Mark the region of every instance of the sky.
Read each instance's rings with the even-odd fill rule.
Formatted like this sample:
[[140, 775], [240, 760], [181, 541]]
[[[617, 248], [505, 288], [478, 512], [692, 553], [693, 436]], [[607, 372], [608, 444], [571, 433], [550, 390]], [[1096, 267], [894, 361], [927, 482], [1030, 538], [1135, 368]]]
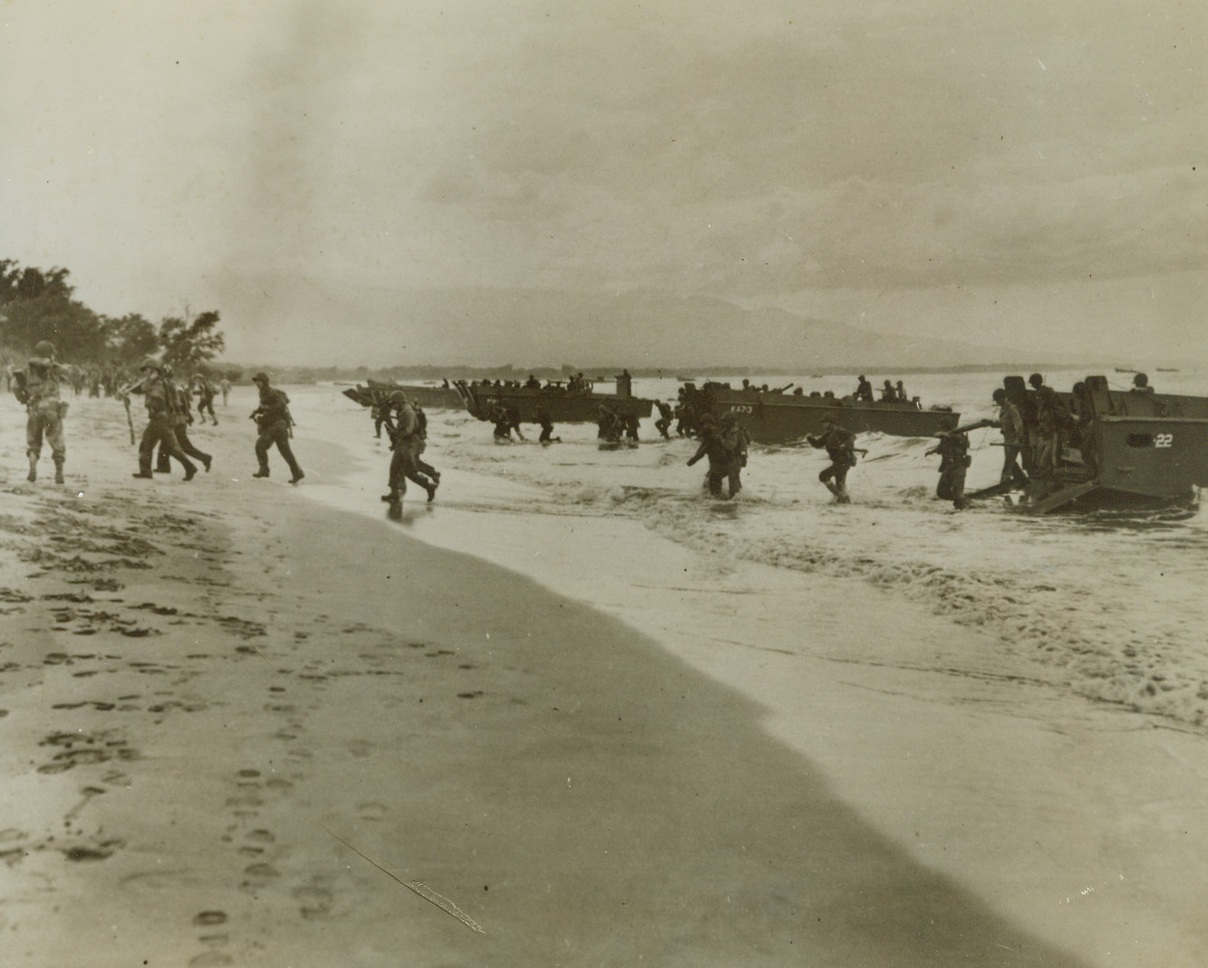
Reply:
[[[1122, 359], [1208, 358], [1200, 313], [1208, 298], [1208, 5], [1170, 0], [763, 0], [594, 0], [269, 0], [167, 4], [150, 0], [3, 0], [0, 16], [0, 255], [28, 265], [69, 267], [80, 299], [102, 313], [160, 316], [212, 308], [222, 311], [230, 358], [302, 363], [480, 361], [529, 353], [520, 363], [559, 363], [601, 321], [576, 318], [576, 296], [637, 291], [716, 299], [879, 331], [1057, 353], [1109, 347]], [[536, 319], [525, 332], [475, 319], [444, 332], [407, 312], [416, 295], [474, 293], [476, 307], [520, 290], [564, 294], [565, 317]], [[627, 320], [608, 320], [623, 347]]]

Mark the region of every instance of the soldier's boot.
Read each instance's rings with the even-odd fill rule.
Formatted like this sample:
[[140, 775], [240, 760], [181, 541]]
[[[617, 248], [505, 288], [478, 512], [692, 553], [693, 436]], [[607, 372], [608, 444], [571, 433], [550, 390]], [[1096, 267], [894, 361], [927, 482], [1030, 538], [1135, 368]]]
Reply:
[[270, 474], [268, 464], [262, 464], [257, 471], [252, 476], [255, 478], [268, 478]]
[[139, 471], [131, 475], [135, 478], [144, 479], [152, 479], [153, 475], [151, 469], [151, 463], [149, 457], [145, 459], [140, 457], [139, 466]]
[[37, 478], [37, 468], [38, 456], [32, 453], [28, 453], [29, 467], [27, 478], [28, 482], [36, 482]]
[[838, 486], [835, 491], [837, 503], [844, 504], [850, 504], [850, 498], [845, 487], [846, 486]]
[[64, 475], [63, 471], [64, 463], [64, 458], [59, 457], [54, 460], [55, 468], [55, 482], [58, 484], [64, 484]]
[[196, 476], [197, 468], [192, 462], [185, 458], [182, 462], [185, 469], [184, 480], [187, 482], [192, 480]]

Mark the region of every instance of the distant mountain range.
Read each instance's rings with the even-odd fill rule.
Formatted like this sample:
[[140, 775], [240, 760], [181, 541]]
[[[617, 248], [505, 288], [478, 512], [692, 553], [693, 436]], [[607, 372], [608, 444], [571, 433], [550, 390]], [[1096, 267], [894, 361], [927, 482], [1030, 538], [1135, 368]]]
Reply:
[[[681, 297], [649, 291], [632, 291], [613, 295], [522, 290], [469, 292], [459, 291], [410, 293], [399, 312], [401, 329], [428, 335], [433, 347], [447, 343], [449, 334], [458, 333], [456, 358], [464, 362], [471, 349], [476, 362], [549, 363], [621, 362], [633, 368], [668, 367], [735, 367], [803, 371], [841, 367], [929, 368], [1021, 361], [1020, 350], [911, 336], [906, 326], [901, 334], [887, 335], [772, 308], [748, 310], [727, 301], [704, 297]], [[416, 355], [424, 356], [422, 335]]]
[[1025, 357], [1021, 349], [913, 336], [906, 321], [900, 334], [882, 334], [826, 320], [808, 318], [776, 308], [746, 309], [722, 299], [639, 290], [608, 294], [524, 289], [459, 289], [387, 290], [352, 286], [337, 290], [294, 279], [274, 286], [270, 280], [231, 287], [228, 279], [222, 298], [224, 319], [254, 318], [264, 334], [246, 356], [277, 358], [283, 363], [388, 366], [410, 365], [493, 366], [511, 363], [517, 367], [625, 365], [631, 370], [737, 368], [759, 371], [813, 372], [830, 369], [923, 369], [1042, 362], [1052, 365], [1084, 362], [1047, 353], [1040, 362], [1033, 348]]

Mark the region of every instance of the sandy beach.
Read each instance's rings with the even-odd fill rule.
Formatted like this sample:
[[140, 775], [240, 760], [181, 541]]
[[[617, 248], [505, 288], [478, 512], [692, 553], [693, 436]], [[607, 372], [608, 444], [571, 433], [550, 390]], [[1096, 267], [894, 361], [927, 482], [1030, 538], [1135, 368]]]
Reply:
[[0, 931], [8, 964], [28, 966], [728, 965], [977, 965], [1198, 966], [1207, 960], [1204, 781], [1208, 766], [1202, 737], [1135, 714], [1055, 700], [1039, 664], [1024, 681], [985, 638], [923, 608], [895, 607], [875, 588], [817, 575], [806, 599], [792, 597], [785, 576], [643, 539], [644, 592], [626, 571], [633, 522], [574, 521], [592, 561], [547, 552], [569, 541], [566, 522], [488, 519], [441, 503], [458, 485], [450, 473], [434, 508], [408, 504], [397, 522], [364, 489], [365, 515], [338, 510], [322, 494], [379, 473], [342, 438], [297, 440], [307, 481], [291, 489], [279, 462], [270, 481], [252, 480], [252, 431], [239, 393], [217, 427], [193, 435], [216, 458], [211, 474], [137, 481], [122, 409], [114, 401], [76, 401], [68, 420], [68, 484], [25, 483], [21, 409], [4, 404], [0, 528], [0, 774], [6, 791], [0, 829]]

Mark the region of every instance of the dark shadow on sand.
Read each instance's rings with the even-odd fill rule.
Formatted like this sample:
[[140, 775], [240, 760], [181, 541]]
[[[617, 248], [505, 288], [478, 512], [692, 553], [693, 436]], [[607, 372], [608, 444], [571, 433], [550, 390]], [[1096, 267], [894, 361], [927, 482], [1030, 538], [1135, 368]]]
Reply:
[[[456, 662], [483, 673], [484, 688], [460, 699], [453, 715], [422, 740], [443, 744], [441, 755], [410, 758], [395, 787], [423, 791], [357, 846], [376, 857], [431, 873], [488, 934], [474, 935], [450, 918], [440, 927], [467, 965], [676, 965], [995, 966], [1077, 966], [1083, 962], [1009, 923], [961, 885], [919, 864], [836, 797], [813, 763], [771, 738], [761, 726], [763, 708], [692, 669], [625, 625], [485, 562], [411, 541], [396, 551], [382, 546], [371, 521], [337, 520], [342, 543], [375, 542], [380, 552], [407, 564], [405, 581], [382, 589], [397, 605], [400, 629], [422, 617], [427, 633], [456, 651]], [[299, 571], [320, 567], [335, 577], [331, 561], [298, 563]], [[489, 637], [482, 635], [483, 610], [490, 615]], [[369, 579], [346, 574], [350, 588]]]

